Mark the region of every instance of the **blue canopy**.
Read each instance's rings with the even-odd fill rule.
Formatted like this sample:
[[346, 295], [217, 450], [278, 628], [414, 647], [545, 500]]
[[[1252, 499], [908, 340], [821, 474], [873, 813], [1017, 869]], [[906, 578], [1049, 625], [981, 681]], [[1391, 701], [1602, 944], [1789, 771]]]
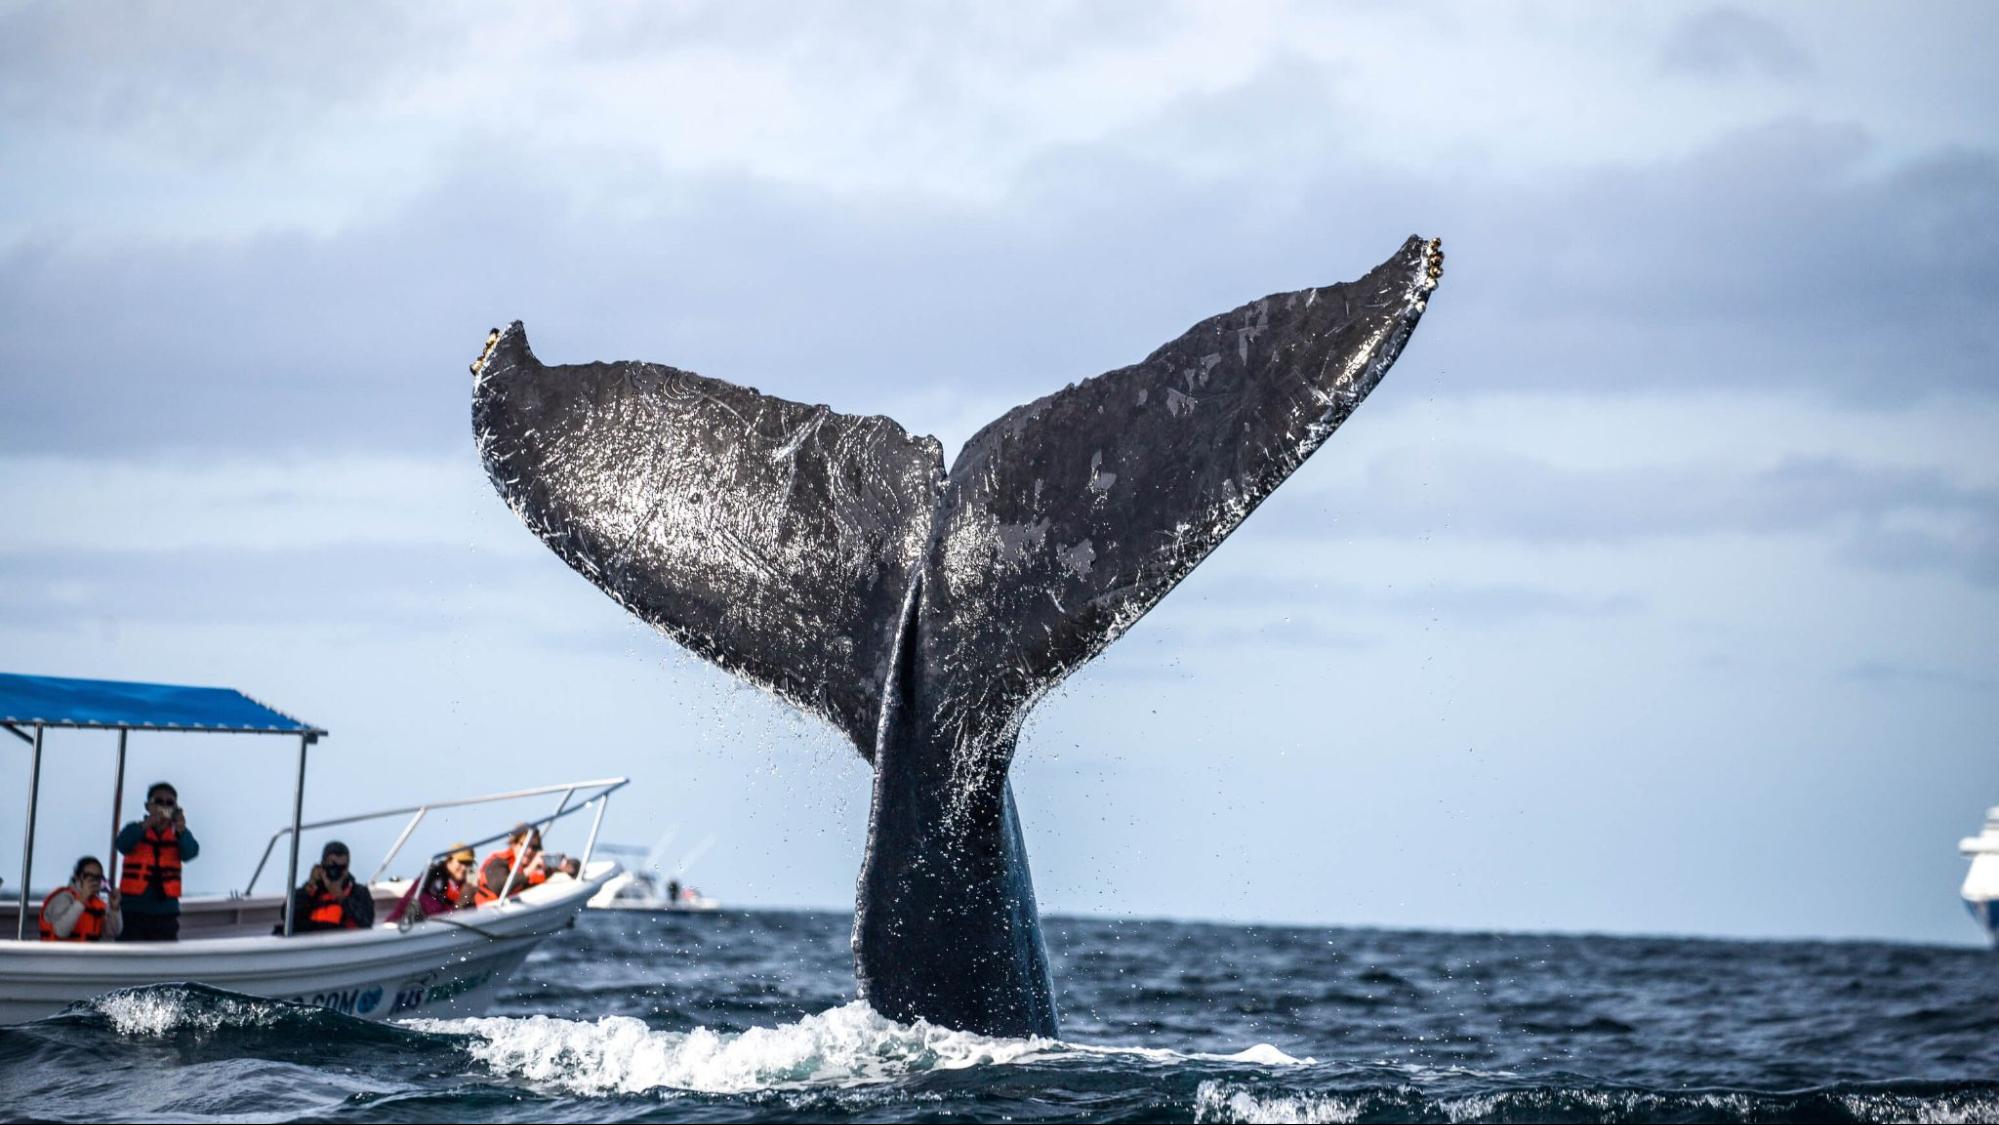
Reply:
[[0, 673], [0, 724], [18, 727], [30, 726], [203, 732], [321, 734], [327, 732], [267, 707], [232, 689], [93, 680]]

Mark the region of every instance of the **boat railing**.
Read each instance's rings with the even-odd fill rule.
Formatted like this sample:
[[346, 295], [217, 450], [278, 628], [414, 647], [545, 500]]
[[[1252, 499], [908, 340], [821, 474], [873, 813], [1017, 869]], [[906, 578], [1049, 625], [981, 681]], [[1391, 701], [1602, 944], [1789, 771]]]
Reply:
[[[436, 801], [414, 806], [394, 808], [301, 824], [298, 831], [335, 827], [405, 815], [411, 816], [368, 882], [379, 880], [429, 813], [435, 810], [487, 804], [559, 793], [563, 795], [554, 813], [524, 822], [544, 833], [555, 821], [594, 808], [581, 863], [586, 869], [593, 855], [608, 796], [629, 783], [629, 778], [617, 777], [554, 784], [453, 800]], [[290, 825], [275, 831], [240, 895], [249, 897], [277, 845], [293, 833]], [[511, 827], [460, 846], [477, 848], [509, 837]], [[425, 866], [450, 853], [451, 848], [430, 855]]]

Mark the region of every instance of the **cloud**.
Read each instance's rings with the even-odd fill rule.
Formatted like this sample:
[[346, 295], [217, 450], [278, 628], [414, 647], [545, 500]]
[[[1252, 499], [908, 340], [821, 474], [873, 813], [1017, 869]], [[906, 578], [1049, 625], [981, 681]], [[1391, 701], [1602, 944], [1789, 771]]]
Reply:
[[[162, 10], [137, 29], [33, 3], [0, 16], [0, 185], [15, 203], [0, 234], [0, 387], [13, 422], [6, 451], [196, 448], [446, 450], [465, 446], [465, 366], [486, 328], [519, 315], [548, 359], [651, 358], [850, 410], [876, 411], [930, 391], [1010, 403], [1136, 359], [1200, 318], [1264, 293], [1353, 277], [1414, 231], [1445, 237], [1451, 266], [1407, 362], [1449, 372], [1442, 392], [1537, 388], [1610, 396], [1640, 389], [1771, 389], [1880, 407], [1939, 393], [1999, 393], [1999, 234], [1986, 219], [1999, 184], [1990, 113], [1907, 112], [1869, 128], [1807, 102], [1751, 101], [1682, 137], [1651, 118], [1611, 120], [1585, 138], [1557, 107], [1648, 106], [1667, 95], [1605, 76], [1658, 44], [1612, 19], [1549, 35], [1519, 9], [1466, 10], [1436, 23], [1425, 50], [1475, 69], [1391, 84], [1421, 23], [1387, 8], [1332, 20], [1285, 8], [1176, 11], [1155, 24], [1068, 4], [1031, 30], [897, 9], [776, 17], [719, 5], [614, 8], [593, 20], [522, 10], [410, 10], [379, 20], [282, 9], [205, 21]], [[1958, 120], [1970, 142], [1912, 148], [1908, 120]], [[1547, 77], [1496, 64], [1487, 32], [1524, 45]], [[295, 44], [311, 39], [350, 63], [298, 67]], [[1504, 93], [1533, 102], [1531, 119], [1491, 118]], [[1486, 148], [1442, 131], [1463, 115], [1474, 115]], [[1685, 25], [1735, 27], [1758, 20], [1721, 11]]]
[[[1518, 173], [1677, 156], [1754, 121], [1814, 113], [1922, 148], [1970, 142], [1989, 133], [1990, 113], [1952, 112], [1944, 99], [1982, 86], [1987, 16], [1974, 5], [1912, 21], [1884, 7], [1802, 22], [1813, 66], [1798, 81], [1737, 86], [1723, 99], [1684, 72], [1796, 66], [1806, 49], [1768, 18], [1722, 7], [1693, 15], [1630, 6], [1549, 17], [1529, 0], [1471, 5], [1317, 5], [1280, 0], [1152, 5], [1037, 0], [999, 17], [976, 8], [894, 4], [761, 5], [605, 3], [574, 12], [505, 1], [378, 11], [197, 3], [131, 11], [116, 21], [76, 4], [17, 3], [0, 14], [0, 149], [13, 146], [35, 172], [12, 185], [21, 219], [62, 214], [80, 226], [242, 232], [276, 226], [323, 231], [441, 186], [469, 155], [508, 147], [571, 168], [623, 156], [656, 181], [686, 174], [743, 176], [858, 195], [887, 191], [963, 201], [999, 199], [1025, 165], [1057, 149], [1122, 144], [1141, 122], [1176, 116], [1209, 95], [1247, 111], [1157, 155], [1183, 170], [1211, 169], [1242, 132], [1334, 137], [1356, 163], [1445, 171], [1467, 160]], [[1315, 72], [1317, 92], [1266, 79], [1284, 67]], [[296, 65], [306, 52], [339, 65]]]
[[731, 178], [654, 181], [616, 163], [574, 174], [519, 155], [422, 197], [377, 222], [323, 237], [279, 233], [240, 240], [140, 241], [114, 248], [52, 235], [0, 252], [0, 385], [15, 421], [12, 450], [128, 450], [180, 445], [268, 450], [349, 447], [435, 451], [465, 444], [465, 368], [487, 327], [521, 315], [546, 359], [649, 358], [852, 411], [872, 412], [925, 390], [1023, 401], [1064, 382], [1136, 360], [1201, 317], [1267, 292], [1350, 278], [1388, 252], [1411, 227], [1447, 234], [1451, 272], [1406, 362], [1449, 371], [1444, 391], [1547, 387], [1600, 395], [1647, 388], [1773, 389], [1886, 404], [1945, 390], [1990, 396], [1999, 386], [1999, 235], [1980, 219], [1982, 201], [1999, 197], [1999, 160], [1974, 153], [1870, 172], [1860, 138], [1799, 125], [1732, 142], [1687, 163], [1523, 184], [1466, 177], [1447, 185], [1359, 167], [1254, 180], [1194, 181], [1141, 161], [1083, 152], [1050, 163], [1003, 207], [942, 208], [888, 195], [860, 201]]
[[[1222, 614], [1233, 615], [1249, 606], [1265, 617], [1287, 606], [1350, 606], [1381, 611], [1403, 621], [1418, 613], [1446, 617], [1460, 624], [1494, 626], [1547, 618], [1589, 618], [1630, 613], [1645, 608], [1645, 599], [1628, 592], [1594, 594], [1515, 582], [1422, 581], [1411, 585], [1386, 579], [1373, 583], [1260, 574], [1252, 581], [1213, 583], [1198, 579], [1187, 597]], [[1370, 635], [1337, 633], [1307, 620], [1283, 618], [1245, 627], [1232, 626], [1191, 638], [1194, 643], [1248, 635], [1279, 639], [1289, 636], [1320, 638], [1313, 631], [1324, 630], [1326, 642], [1359, 648], [1379, 641]]]
[[78, 456], [0, 457], [0, 494], [7, 495], [9, 533], [0, 544], [0, 556], [35, 551], [253, 551], [294, 550], [351, 544], [467, 546], [521, 555], [515, 520], [489, 491], [477, 457], [420, 457], [407, 455], [304, 452], [274, 457], [231, 455], [91, 458]]
[[1358, 651], [1379, 647], [1384, 641], [1380, 636], [1351, 630], [1331, 628], [1303, 616], [1283, 615], [1252, 622], [1236, 622], [1189, 630], [1185, 638], [1186, 643], [1197, 648], [1216, 646], [1242, 646], [1263, 650], [1275, 646], [1323, 650], [1327, 649]]
[[1955, 573], [1981, 586], [1999, 588], [1999, 505], [1971, 513], [1968, 519], [1929, 526], [1905, 526], [1885, 521], [1862, 532], [1850, 533], [1842, 547], [1843, 556], [1859, 565], [1882, 571], [1909, 573], [1936, 572]]
[[1660, 54], [1661, 67], [1667, 71], [1709, 77], [1759, 76], [1782, 79], [1799, 76], [1813, 70], [1812, 59], [1782, 27], [1767, 18], [1732, 7], [1717, 7], [1687, 16], [1674, 27]]
[[1628, 468], [1567, 468], [1516, 453], [1456, 447], [1447, 449], [1399, 449], [1382, 455], [1297, 503], [1285, 503], [1260, 520], [1274, 533], [1313, 536], [1445, 536], [1551, 545], [1623, 544], [1676, 537], [1725, 534], [1823, 536], [1850, 562], [1883, 570], [1938, 570], [1984, 586], [1999, 582], [1999, 488], [1962, 483], [1936, 470], [1864, 464], [1833, 457], [1789, 457], [1755, 470], [1715, 464], [1654, 465]]
[[502, 635], [527, 648], [555, 652], [579, 649], [620, 653], [652, 644], [651, 634], [552, 560], [433, 545], [358, 544], [267, 550], [157, 550], [36, 552], [0, 555], [0, 630], [65, 632], [110, 638], [129, 628], [162, 625], [179, 629], [251, 628], [279, 637], [316, 629], [386, 642], [479, 634]]
[[1909, 686], [1988, 692], [1999, 685], [1992, 677], [1949, 669], [1944, 669], [1880, 660], [1868, 660], [1855, 663], [1839, 671], [1835, 678], [1845, 682], [1890, 689]]
[[[1197, 5], [1037, 2], [996, 14], [864, 3], [748, 7], [699, 1], [668, 6], [611, 2], [586, 13], [551, 12], [538, 5], [449, 3], [379, 14], [272, 5], [250, 14], [212, 3], [138, 12], [114, 22], [58, 4], [20, 5], [0, 14], [0, 112], [19, 126], [13, 138], [95, 171], [126, 170], [189, 189], [156, 197], [156, 211], [214, 231], [269, 223], [324, 231], [438, 187], [469, 154], [525, 149], [572, 166], [623, 157], [655, 181], [683, 174], [741, 176], [854, 193], [886, 190], [988, 199], [1026, 153], [1046, 143], [1082, 140], [1150, 111], [1181, 89], [1224, 85], [1256, 69], [1275, 33], [1268, 19]], [[39, 210], [76, 215], [60, 196], [26, 183]], [[246, 217], [198, 196], [249, 196]], [[339, 65], [297, 66], [303, 44]], [[290, 209], [268, 206], [258, 189], [282, 194]]]

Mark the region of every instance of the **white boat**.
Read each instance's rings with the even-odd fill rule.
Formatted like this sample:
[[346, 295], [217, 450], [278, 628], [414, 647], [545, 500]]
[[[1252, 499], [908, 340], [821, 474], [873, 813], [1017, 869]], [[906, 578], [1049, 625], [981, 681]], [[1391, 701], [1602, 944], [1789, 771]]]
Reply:
[[1958, 849], [1972, 860], [1960, 892], [1971, 914], [1985, 929], [1995, 946], [1999, 948], [1999, 807], [1988, 809], [1982, 832], [1977, 836], [1961, 839]]
[[[0, 908], [0, 954], [0, 1025], [24, 1022], [56, 1013], [72, 1003], [135, 986], [189, 982], [331, 1009], [372, 1021], [413, 1015], [474, 1015], [483, 1011], [499, 986], [539, 942], [570, 925], [588, 899], [622, 874], [617, 862], [592, 857], [607, 798], [628, 779], [597, 779], [392, 809], [306, 824], [299, 821], [307, 750], [325, 733], [228, 690], [0, 674], [0, 725], [33, 745], [21, 881], [15, 901]], [[59, 728], [115, 730], [119, 733], [114, 809], [121, 803], [126, 744], [130, 730], [228, 732], [297, 735], [299, 767], [291, 825], [276, 831], [242, 893], [183, 899], [180, 942], [45, 942], [30, 940], [42, 894], [29, 892], [44, 733]], [[253, 891], [277, 843], [288, 843], [288, 884], [297, 885], [298, 838], [302, 831], [408, 814], [409, 821], [368, 882], [381, 919], [411, 890], [411, 881], [383, 876], [430, 811], [556, 794], [562, 797], [554, 814], [531, 821], [545, 832], [557, 821], [588, 809], [593, 813], [577, 876], [559, 873], [505, 900], [470, 909], [351, 930], [292, 934], [291, 895]], [[505, 829], [472, 844], [475, 848], [505, 838]], [[419, 875], [436, 855], [414, 864]]]
[[720, 902], [703, 894], [697, 889], [670, 882], [663, 887], [654, 875], [648, 872], [625, 870], [607, 882], [588, 901], [590, 909], [647, 912], [681, 911], [688, 912], [712, 912], [720, 909]]
[[675, 865], [669, 877], [660, 874], [667, 848], [676, 833], [670, 828], [651, 849], [607, 843], [600, 846], [600, 850], [608, 854], [629, 856], [637, 862], [609, 881], [588, 902], [591, 909], [640, 912], [712, 912], [720, 909], [720, 902], [705, 895], [683, 881], [695, 862], [714, 845], [716, 838], [711, 834]]
[[[242, 993], [327, 1008], [375, 1021], [394, 1017], [475, 1015], [484, 1012], [495, 990], [545, 937], [567, 927], [585, 900], [617, 871], [614, 862], [596, 861], [577, 880], [561, 874], [507, 902], [431, 918], [405, 929], [395, 925], [285, 937], [271, 934], [271, 922], [253, 921], [245, 933], [193, 936], [171, 943], [18, 942], [0, 945], [0, 1024], [20, 1023], [57, 1013], [70, 1004], [124, 988], [174, 982], [195, 982]], [[243, 913], [275, 920], [282, 914], [276, 895]], [[395, 883], [374, 885], [392, 891]]]

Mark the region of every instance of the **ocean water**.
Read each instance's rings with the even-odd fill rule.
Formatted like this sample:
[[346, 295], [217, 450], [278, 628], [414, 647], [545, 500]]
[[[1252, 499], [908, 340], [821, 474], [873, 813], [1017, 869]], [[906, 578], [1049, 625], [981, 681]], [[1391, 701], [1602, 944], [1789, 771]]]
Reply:
[[1063, 1012], [1063, 1041], [995, 1039], [885, 1020], [854, 1000], [845, 915], [767, 912], [652, 916], [592, 913], [534, 954], [487, 1018], [382, 1025], [188, 986], [167, 986], [114, 995], [29, 1026], [0, 1029], [0, 1118], [53, 1120], [972, 1121], [1999, 1121], [1999, 957], [1987, 951], [1871, 943], [1796, 943], [1416, 932], [1060, 919], [1046, 922]]

